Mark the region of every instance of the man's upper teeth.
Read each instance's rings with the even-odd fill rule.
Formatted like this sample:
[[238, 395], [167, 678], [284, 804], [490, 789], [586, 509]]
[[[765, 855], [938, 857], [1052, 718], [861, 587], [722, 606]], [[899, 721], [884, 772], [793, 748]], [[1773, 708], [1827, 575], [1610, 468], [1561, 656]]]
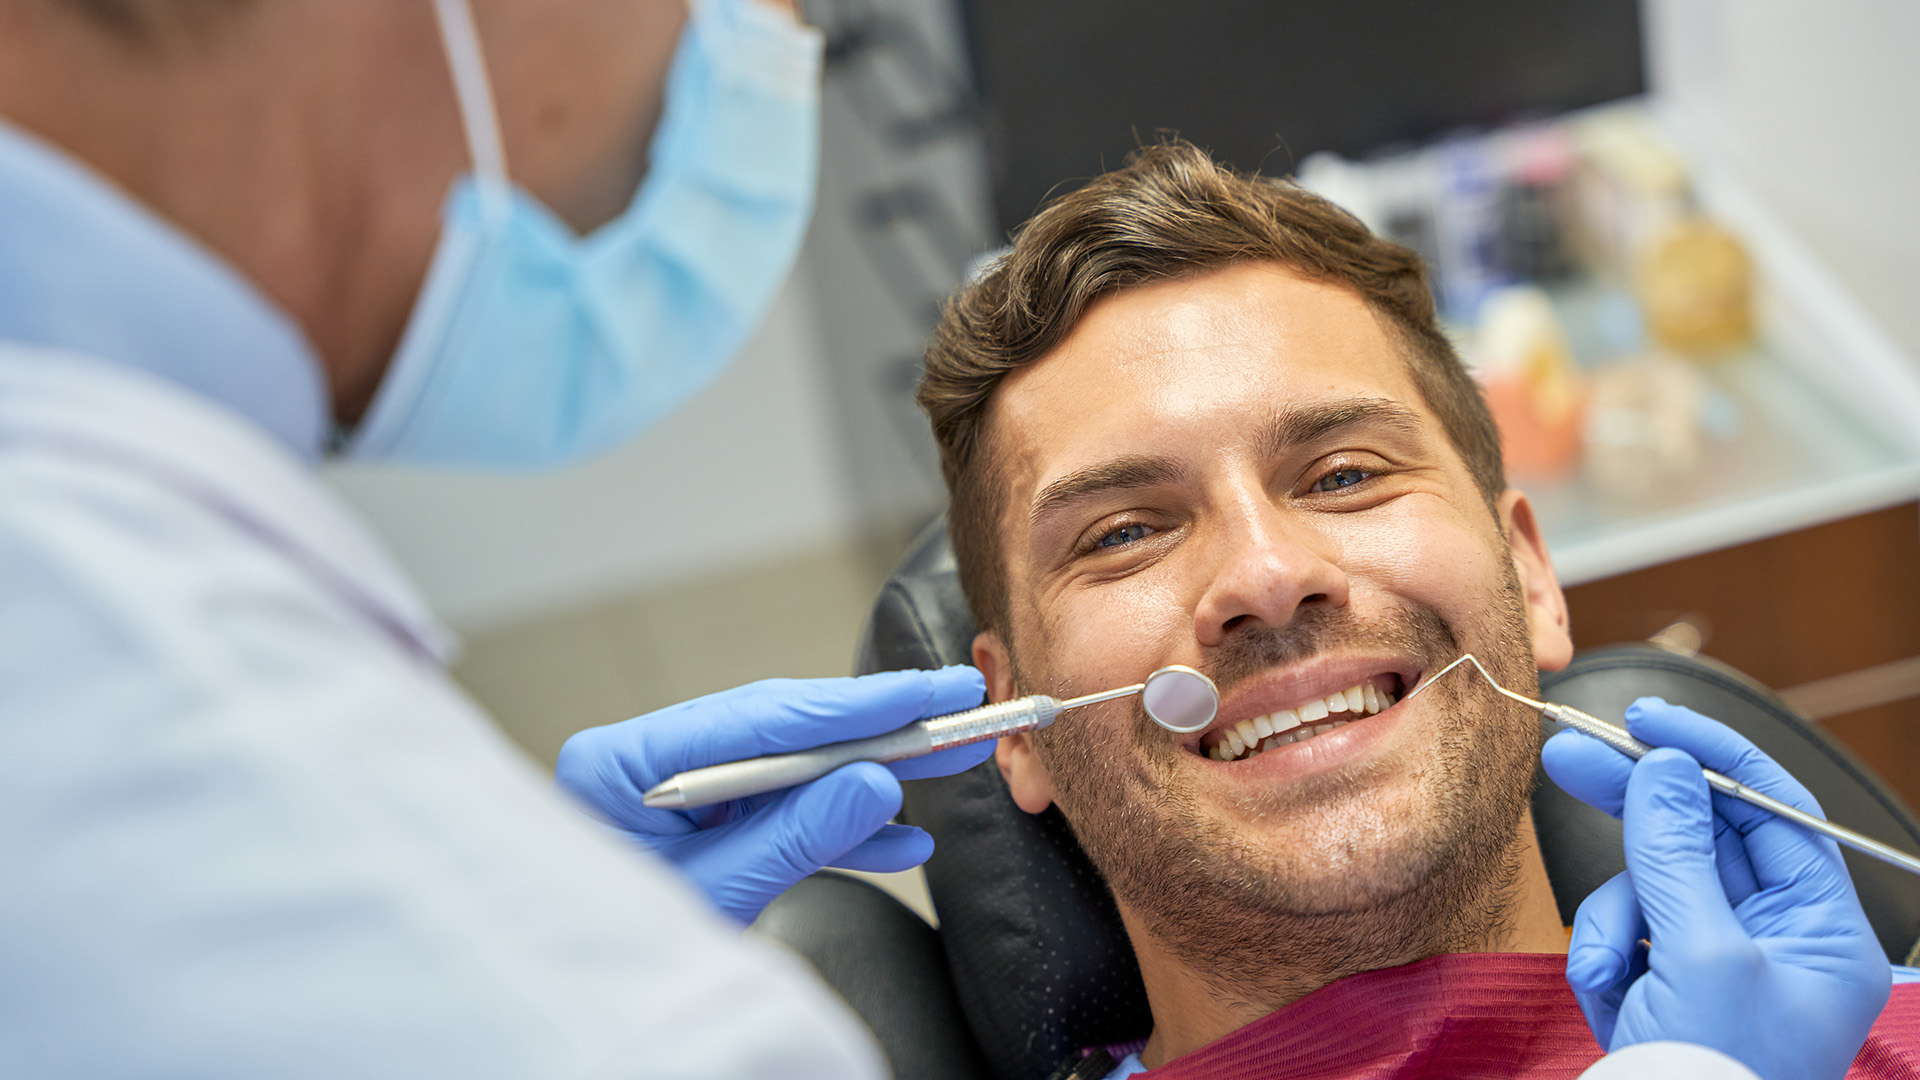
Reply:
[[1246, 719], [1226, 730], [1206, 752], [1217, 760], [1230, 761], [1278, 746], [1305, 739], [1348, 722], [1344, 718], [1328, 723], [1319, 723], [1334, 714], [1372, 715], [1394, 704], [1392, 695], [1378, 690], [1370, 683], [1363, 683], [1300, 706]]

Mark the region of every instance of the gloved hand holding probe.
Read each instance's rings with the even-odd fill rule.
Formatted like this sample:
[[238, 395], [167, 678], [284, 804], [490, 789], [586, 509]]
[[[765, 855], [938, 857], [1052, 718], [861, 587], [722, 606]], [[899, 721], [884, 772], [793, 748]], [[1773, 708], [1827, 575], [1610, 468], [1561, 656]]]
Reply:
[[796, 788], [686, 811], [645, 807], [642, 793], [675, 774], [718, 763], [798, 750], [893, 731], [917, 719], [966, 709], [982, 701], [985, 683], [975, 668], [956, 666], [934, 671], [898, 671], [856, 678], [764, 681], [690, 701], [620, 723], [582, 731], [567, 741], [558, 759], [556, 782], [605, 820], [679, 867], [723, 911], [744, 924], [789, 886], [823, 866], [872, 871], [900, 871], [919, 864], [932, 852], [932, 839], [921, 829], [886, 823], [902, 806], [899, 780], [957, 773], [984, 761], [993, 751], [992, 741], [963, 746], [886, 765], [860, 761]]
[[1625, 712], [1632, 735], [1659, 748], [1637, 762], [1586, 735], [1564, 731], [1547, 742], [1542, 757], [1548, 775], [1572, 795], [1623, 820], [1627, 870], [1596, 890], [1579, 908], [1568, 957], [1568, 978], [1601, 1045], [1610, 1051], [1652, 1040], [1675, 1040], [1707, 1046], [1736, 1057], [1766, 1080], [1822, 1080], [1844, 1076], [1889, 996], [1890, 967], [1865, 916], [1836, 844], [1761, 809], [1711, 791], [1699, 770], [1704, 766], [1817, 816], [1818, 804], [1787, 772], [1738, 734], [1718, 722], [1656, 698], [1642, 698]]

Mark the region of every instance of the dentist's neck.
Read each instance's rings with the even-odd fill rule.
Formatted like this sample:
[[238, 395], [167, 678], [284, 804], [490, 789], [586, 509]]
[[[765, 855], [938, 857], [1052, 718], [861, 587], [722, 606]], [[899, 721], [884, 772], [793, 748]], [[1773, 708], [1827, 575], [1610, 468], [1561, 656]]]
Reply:
[[438, 235], [439, 205], [466, 158], [452, 93], [431, 12], [425, 4], [338, 4], [336, 0], [277, 0], [259, 4], [196, 5], [197, 17], [161, 15], [150, 31], [120, 31], [80, 13], [80, 5], [40, 2], [0, 3], [0, 115], [64, 149], [227, 261], [304, 329], [325, 367], [336, 415], [352, 420], [368, 403], [400, 336]]

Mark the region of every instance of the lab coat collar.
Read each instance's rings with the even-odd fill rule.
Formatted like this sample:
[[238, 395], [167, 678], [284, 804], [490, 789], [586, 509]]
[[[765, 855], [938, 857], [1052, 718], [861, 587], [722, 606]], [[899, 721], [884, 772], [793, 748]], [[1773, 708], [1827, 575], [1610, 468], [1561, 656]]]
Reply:
[[0, 340], [70, 349], [139, 369], [227, 406], [261, 427], [298, 458], [311, 464], [320, 458], [330, 409], [320, 364], [300, 329], [234, 268], [73, 157], [0, 120]]
[[0, 341], [0, 447], [12, 444], [139, 476], [222, 518], [301, 567], [310, 581], [360, 612], [421, 661], [443, 667], [457, 652], [457, 640], [433, 615], [381, 545], [318, 484], [311, 468], [236, 416], [164, 380], [126, 366], [76, 353]]

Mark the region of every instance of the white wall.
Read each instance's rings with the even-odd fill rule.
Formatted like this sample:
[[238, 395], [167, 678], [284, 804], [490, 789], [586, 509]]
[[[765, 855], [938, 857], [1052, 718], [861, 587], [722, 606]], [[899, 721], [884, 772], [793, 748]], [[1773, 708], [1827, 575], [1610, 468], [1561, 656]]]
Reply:
[[1920, 65], [1914, 58], [1920, 42], [1920, 3], [1915, 0], [1644, 0], [1652, 87], [1735, 166], [1787, 225], [1823, 258], [1910, 355], [1920, 356], [1920, 306], [1912, 298], [1920, 279]]
[[464, 629], [484, 628], [687, 577], [778, 558], [846, 539], [853, 532], [852, 505], [835, 451], [833, 411], [824, 396], [818, 328], [805, 260], [746, 351], [706, 393], [625, 448], [582, 465], [550, 474], [506, 476], [351, 467], [329, 468], [328, 481], [372, 522], [442, 616]]

